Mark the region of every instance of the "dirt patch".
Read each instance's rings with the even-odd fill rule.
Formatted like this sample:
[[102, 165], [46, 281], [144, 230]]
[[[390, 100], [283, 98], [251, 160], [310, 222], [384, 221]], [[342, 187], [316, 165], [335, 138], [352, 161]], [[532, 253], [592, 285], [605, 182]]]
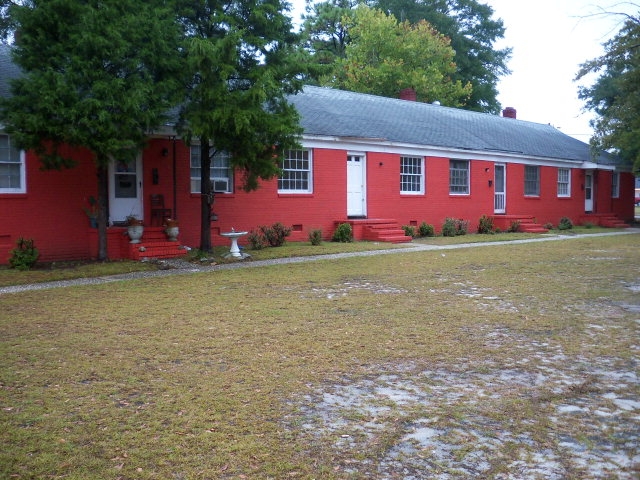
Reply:
[[[369, 374], [330, 385], [312, 386], [310, 392], [293, 405], [298, 413], [288, 419], [288, 427], [307, 439], [310, 445], [334, 458], [338, 469], [351, 478], [453, 479], [458, 478], [532, 479], [599, 478], [633, 479], [640, 474], [640, 408], [637, 358], [600, 357], [596, 363], [586, 356], [565, 354], [561, 346], [551, 341], [534, 340], [507, 328], [481, 327], [474, 333], [484, 336], [486, 346], [498, 348], [508, 346], [514, 351], [511, 357], [497, 362], [463, 359], [454, 367], [446, 365], [387, 364], [371, 367]], [[587, 330], [594, 340], [618, 326], [593, 324]]]

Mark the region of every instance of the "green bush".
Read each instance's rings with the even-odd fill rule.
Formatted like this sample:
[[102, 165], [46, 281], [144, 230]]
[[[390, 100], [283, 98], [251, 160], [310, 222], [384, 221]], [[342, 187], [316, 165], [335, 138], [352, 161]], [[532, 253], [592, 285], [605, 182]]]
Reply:
[[493, 218], [486, 215], [482, 215], [479, 220], [477, 232], [480, 234], [490, 234], [494, 233], [495, 227], [494, 228]]
[[466, 235], [468, 231], [468, 221], [462, 219], [448, 218], [443, 222], [442, 232], [442, 236], [450, 237], [462, 235]]
[[35, 264], [39, 256], [39, 252], [37, 248], [35, 248], [33, 239], [27, 239], [20, 237], [16, 243], [16, 248], [10, 251], [11, 255], [9, 259], [10, 267], [19, 270], [25, 271], [31, 269]]
[[260, 229], [265, 238], [267, 243], [272, 247], [277, 247], [282, 246], [285, 242], [286, 237], [290, 235], [291, 231], [291, 227], [285, 227], [281, 222], [277, 222], [270, 226], [261, 226]]
[[520, 221], [516, 220], [514, 221], [512, 221], [507, 231], [510, 233], [517, 233], [520, 227]]
[[249, 242], [251, 250], [260, 250], [264, 248], [267, 244], [266, 240], [263, 234], [259, 231], [252, 230], [249, 234], [247, 238]]
[[411, 236], [409, 237], [415, 238], [416, 236], [416, 230], [414, 226], [408, 225], [403, 225], [402, 228], [406, 236]]
[[348, 223], [341, 223], [336, 229], [333, 235], [332, 240], [333, 242], [337, 242], [348, 243], [353, 241], [353, 234], [351, 225]]
[[313, 229], [309, 234], [309, 240], [311, 244], [311, 245], [316, 246], [321, 245], [322, 241], [322, 231], [319, 229]]
[[420, 225], [418, 229], [419, 236], [422, 237], [431, 237], [435, 236], [435, 231], [433, 225], [427, 224], [427, 223], [423, 221]]
[[548, 230], [552, 230], [553, 228], [553, 224], [549, 222], [545, 224], [544, 225], [543, 227]]
[[567, 217], [562, 217], [558, 225], [558, 229], [561, 230], [568, 230], [573, 228], [573, 224], [571, 220]]

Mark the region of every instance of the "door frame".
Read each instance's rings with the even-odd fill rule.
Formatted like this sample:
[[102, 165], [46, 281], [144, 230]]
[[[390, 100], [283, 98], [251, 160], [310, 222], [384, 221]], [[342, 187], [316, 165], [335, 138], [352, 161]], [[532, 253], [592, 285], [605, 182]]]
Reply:
[[[506, 163], [495, 163], [494, 166], [494, 214], [506, 214], [506, 182], [507, 178], [506, 173]], [[498, 190], [499, 185], [497, 176], [497, 172], [500, 167], [502, 170], [502, 190], [500, 193]]]
[[[366, 217], [367, 213], [366, 206], [367, 202], [366, 175], [366, 154], [362, 152], [348, 152], [346, 165], [347, 169], [346, 188], [347, 186], [347, 217]], [[356, 157], [360, 159], [357, 163], [351, 159]], [[353, 168], [357, 165], [360, 168]]]
[[585, 213], [594, 213], [594, 197], [595, 189], [594, 174], [594, 170], [585, 170], [584, 175], [584, 187]]
[[[139, 153], [134, 161], [135, 168], [135, 172], [118, 172], [116, 165], [116, 160], [109, 163], [109, 224], [113, 225], [115, 223], [125, 222], [127, 216], [132, 215], [140, 219], [144, 219], [143, 184], [143, 165], [141, 152]], [[126, 175], [131, 173], [135, 173], [136, 177], [135, 182], [136, 197], [116, 198], [116, 175]]]

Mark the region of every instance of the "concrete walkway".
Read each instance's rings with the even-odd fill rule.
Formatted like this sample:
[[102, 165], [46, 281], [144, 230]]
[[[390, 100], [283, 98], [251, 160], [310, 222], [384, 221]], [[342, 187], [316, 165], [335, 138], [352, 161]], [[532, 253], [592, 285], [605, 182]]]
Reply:
[[356, 257], [360, 257], [426, 251], [441, 251], [480, 247], [485, 247], [555, 241], [566, 241], [578, 239], [620, 235], [640, 234], [640, 228], [630, 228], [624, 231], [609, 232], [589, 234], [564, 234], [542, 235], [538, 238], [533, 238], [508, 241], [466, 243], [447, 245], [432, 245], [416, 243], [404, 244], [393, 249], [389, 249], [321, 255], [241, 262], [208, 266], [197, 265], [183, 260], [170, 260], [165, 262], [169, 268], [164, 270], [137, 272], [107, 276], [66, 280], [14, 286], [0, 287], [0, 295], [29, 291], [50, 289], [81, 285], [93, 285], [111, 283], [126, 280], [189, 274], [201, 272], [211, 272], [244, 268], [255, 268], [279, 264], [293, 264]]

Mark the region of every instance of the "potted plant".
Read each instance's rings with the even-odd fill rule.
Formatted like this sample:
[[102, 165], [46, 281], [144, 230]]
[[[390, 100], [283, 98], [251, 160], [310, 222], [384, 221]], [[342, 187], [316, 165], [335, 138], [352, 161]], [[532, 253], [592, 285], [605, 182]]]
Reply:
[[83, 207], [84, 212], [85, 212], [89, 219], [91, 228], [97, 228], [98, 206], [97, 200], [91, 195], [87, 200], [88, 206]]
[[179, 234], [179, 225], [177, 219], [167, 218], [164, 225], [165, 229], [165, 232], [167, 236], [169, 241], [176, 241]]
[[137, 244], [135, 243], [140, 243], [144, 230], [143, 221], [132, 215], [126, 217], [127, 223], [127, 234], [130, 238], [130, 243]]

